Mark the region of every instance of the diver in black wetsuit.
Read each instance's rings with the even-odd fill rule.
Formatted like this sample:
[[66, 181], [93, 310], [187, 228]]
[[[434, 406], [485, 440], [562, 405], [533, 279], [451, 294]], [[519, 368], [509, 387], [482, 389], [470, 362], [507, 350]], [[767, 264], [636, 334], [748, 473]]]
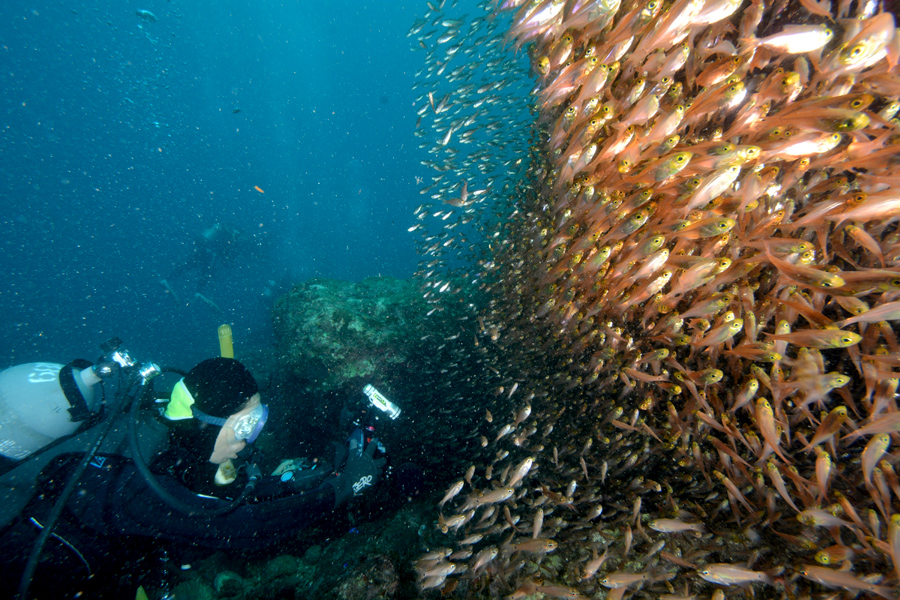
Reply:
[[204, 231], [202, 235], [194, 239], [191, 253], [185, 261], [178, 264], [160, 282], [177, 302], [181, 300], [172, 286], [172, 282], [191, 273], [196, 273], [195, 296], [205, 301], [218, 309], [219, 307], [214, 304], [201, 293], [214, 276], [218, 265], [232, 266], [238, 253], [241, 249], [242, 237], [236, 229], [220, 224], [216, 224]]
[[[217, 358], [201, 362], [177, 383], [158, 419], [145, 419], [140, 425], [141, 435], [161, 432], [169, 439], [147, 464], [121, 453], [98, 452], [82, 475], [43, 552], [29, 592], [29, 598], [100, 597], [133, 597], [141, 578], [158, 566], [158, 539], [211, 548], [247, 549], [262, 548], [296, 536], [301, 529], [378, 483], [386, 462], [383, 446], [358, 427], [336, 455], [334, 466], [321, 461], [312, 469], [279, 468], [278, 475], [262, 477], [252, 458], [252, 444], [266, 424], [268, 409], [261, 400], [257, 384], [247, 369], [235, 359]], [[34, 497], [13, 523], [0, 532], [4, 558], [0, 566], [0, 596], [11, 598], [34, 542], [81, 454], [64, 453], [42, 470]]]

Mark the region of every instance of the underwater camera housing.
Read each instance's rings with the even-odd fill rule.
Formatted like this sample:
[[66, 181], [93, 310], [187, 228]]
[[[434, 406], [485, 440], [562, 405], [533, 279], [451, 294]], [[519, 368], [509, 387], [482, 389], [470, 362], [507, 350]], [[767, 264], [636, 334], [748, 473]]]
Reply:
[[393, 403], [373, 386], [368, 384], [363, 388], [363, 392], [367, 397], [371, 405], [383, 412], [393, 421], [400, 415], [401, 411], [399, 407]]
[[[375, 425], [378, 420], [379, 412], [363, 410], [363, 415], [353, 424], [358, 428], [351, 434], [360, 436], [359, 447], [361, 448], [375, 440], [377, 447], [372, 457], [376, 459], [388, 454], [383, 442], [375, 438]], [[397, 420], [402, 410], [371, 384], [367, 384], [362, 390], [371, 405], [389, 417], [390, 420]], [[390, 466], [388, 465], [385, 471], [386, 476], [390, 474]]]

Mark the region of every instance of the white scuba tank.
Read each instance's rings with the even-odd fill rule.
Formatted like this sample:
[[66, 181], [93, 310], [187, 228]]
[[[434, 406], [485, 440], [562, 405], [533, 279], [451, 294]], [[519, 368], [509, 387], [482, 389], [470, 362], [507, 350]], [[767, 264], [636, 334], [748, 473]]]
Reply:
[[[74, 418], [68, 409], [74, 408], [67, 398], [60, 383], [59, 376], [63, 364], [42, 362], [24, 364], [11, 367], [0, 372], [0, 455], [13, 460], [23, 459], [59, 438], [74, 433], [83, 421]], [[72, 378], [85, 402], [86, 407], [91, 413], [95, 411], [97, 400], [94, 387], [101, 379], [89, 368], [72, 370]]]

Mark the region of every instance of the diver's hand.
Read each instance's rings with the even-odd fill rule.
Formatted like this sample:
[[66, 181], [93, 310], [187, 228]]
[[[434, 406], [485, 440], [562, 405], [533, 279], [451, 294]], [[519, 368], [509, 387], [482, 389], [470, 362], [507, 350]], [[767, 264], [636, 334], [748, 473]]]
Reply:
[[375, 459], [374, 455], [379, 446], [377, 439], [373, 439], [364, 447], [365, 442], [363, 433], [361, 429], [355, 429], [348, 440], [346, 463], [342, 472], [332, 483], [335, 488], [335, 507], [345, 502], [354, 496], [360, 495], [376, 485], [381, 477], [382, 471], [386, 463], [386, 457]]

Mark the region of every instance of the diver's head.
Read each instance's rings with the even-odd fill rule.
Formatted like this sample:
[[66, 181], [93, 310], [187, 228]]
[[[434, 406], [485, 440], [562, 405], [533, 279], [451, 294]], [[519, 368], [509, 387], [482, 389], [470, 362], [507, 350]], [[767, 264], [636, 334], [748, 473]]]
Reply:
[[163, 415], [170, 423], [177, 445], [196, 458], [207, 460], [214, 464], [223, 464], [229, 459], [236, 458], [239, 452], [256, 439], [265, 424], [268, 413], [266, 405], [262, 404], [257, 383], [246, 367], [237, 360], [226, 358], [214, 358], [199, 363], [175, 386]]

